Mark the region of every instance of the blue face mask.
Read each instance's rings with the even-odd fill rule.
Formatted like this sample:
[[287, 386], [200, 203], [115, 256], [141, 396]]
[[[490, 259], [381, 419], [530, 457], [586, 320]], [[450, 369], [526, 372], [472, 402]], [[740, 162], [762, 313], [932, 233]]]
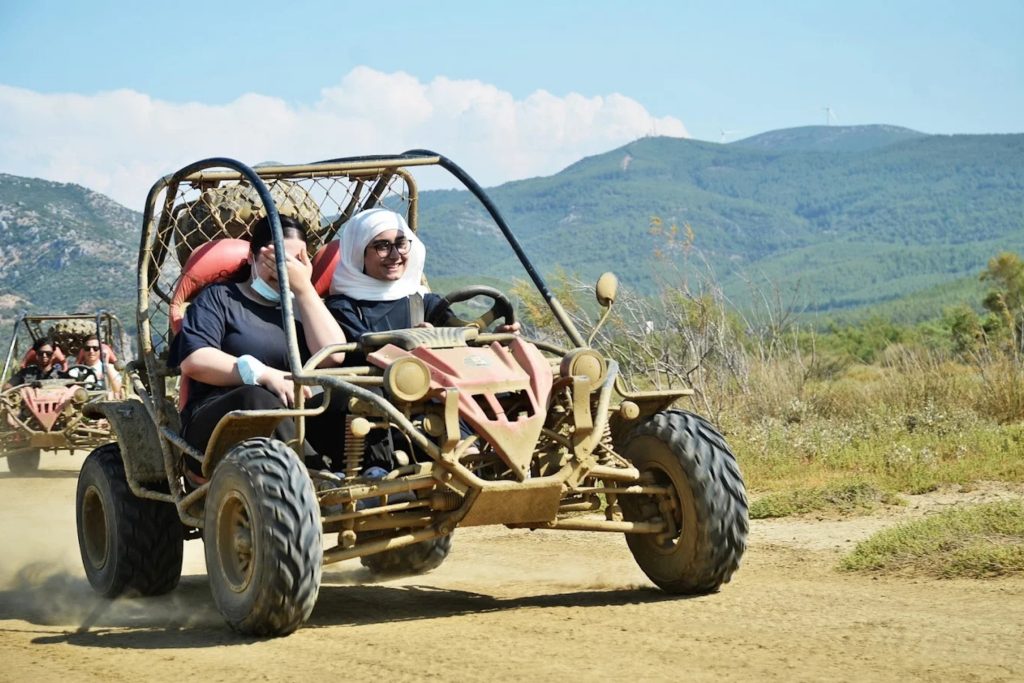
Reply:
[[254, 291], [263, 298], [274, 303], [278, 303], [281, 297], [280, 292], [271, 286], [258, 275], [254, 275], [251, 285]]

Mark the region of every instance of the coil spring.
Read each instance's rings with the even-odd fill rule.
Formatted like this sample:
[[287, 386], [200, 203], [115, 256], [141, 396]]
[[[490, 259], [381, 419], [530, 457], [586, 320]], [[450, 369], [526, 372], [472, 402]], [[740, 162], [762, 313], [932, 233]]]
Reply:
[[431, 496], [431, 508], [436, 511], [448, 511], [457, 509], [462, 503], [464, 499], [463, 496], [452, 490], [442, 490], [434, 492]]
[[611, 429], [610, 421], [606, 421], [603, 430], [602, 436], [598, 447], [602, 452], [598, 454], [599, 461], [610, 461], [614, 462], [615, 449]]
[[361, 470], [361, 464], [365, 449], [366, 436], [356, 436], [353, 432], [351, 424], [355, 418], [352, 414], [346, 415], [345, 439], [344, 453], [345, 459], [345, 466], [344, 473], [347, 478], [358, 476]]

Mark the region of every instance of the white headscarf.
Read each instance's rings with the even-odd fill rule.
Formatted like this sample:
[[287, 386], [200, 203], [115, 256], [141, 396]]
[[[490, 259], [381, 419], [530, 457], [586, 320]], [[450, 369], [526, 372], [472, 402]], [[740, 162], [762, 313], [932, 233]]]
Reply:
[[[417, 293], [424, 293], [428, 291], [421, 283], [425, 259], [425, 248], [402, 216], [388, 209], [374, 208], [357, 213], [345, 225], [340, 236], [339, 262], [334, 272], [330, 288], [330, 294], [343, 294], [356, 300], [385, 301], [395, 300]], [[398, 230], [410, 243], [410, 249], [406, 257], [406, 270], [400, 279], [395, 281], [377, 279], [364, 273], [364, 253], [367, 246], [377, 235], [390, 230]]]

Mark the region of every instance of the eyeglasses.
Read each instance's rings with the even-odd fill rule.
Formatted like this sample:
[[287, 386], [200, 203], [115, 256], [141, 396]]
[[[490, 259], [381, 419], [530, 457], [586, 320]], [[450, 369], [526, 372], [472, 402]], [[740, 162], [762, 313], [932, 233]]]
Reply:
[[100, 346], [96, 345], [84, 345], [85, 346], [83, 348], [87, 351], [98, 351], [100, 350]]
[[41, 357], [49, 357], [53, 355], [53, 351], [45, 351], [39, 350], [41, 351], [37, 351], [37, 355]]
[[409, 253], [411, 246], [411, 242], [405, 238], [399, 238], [393, 242], [386, 240], [373, 241], [370, 245], [375, 251], [379, 258], [383, 258], [387, 257], [393, 249], [397, 251], [399, 255], [405, 255]]

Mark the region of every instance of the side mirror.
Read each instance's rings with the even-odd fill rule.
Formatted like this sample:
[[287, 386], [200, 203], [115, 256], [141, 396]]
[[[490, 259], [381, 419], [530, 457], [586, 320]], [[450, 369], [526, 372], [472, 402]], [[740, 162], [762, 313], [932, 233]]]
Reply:
[[597, 301], [603, 307], [607, 307], [611, 306], [616, 297], [618, 285], [618, 278], [613, 272], [606, 272], [600, 276], [597, 282], [595, 290]]

